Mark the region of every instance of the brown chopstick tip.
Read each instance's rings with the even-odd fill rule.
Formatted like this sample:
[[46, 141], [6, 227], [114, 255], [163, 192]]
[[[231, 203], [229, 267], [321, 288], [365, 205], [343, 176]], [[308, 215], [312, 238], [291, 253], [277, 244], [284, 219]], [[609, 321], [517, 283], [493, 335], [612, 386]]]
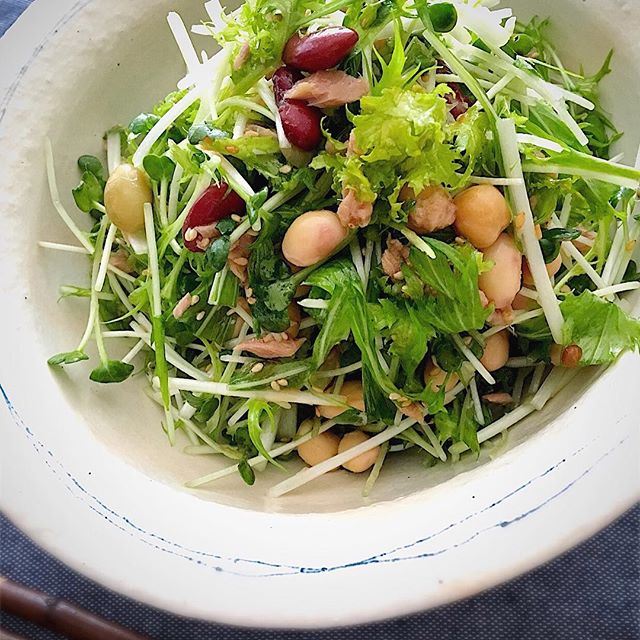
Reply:
[[27, 587], [0, 576], [0, 611], [29, 621], [37, 625], [61, 634], [72, 640], [149, 640], [149, 638], [133, 632], [118, 624], [97, 616], [70, 602], [52, 597], [42, 592]]

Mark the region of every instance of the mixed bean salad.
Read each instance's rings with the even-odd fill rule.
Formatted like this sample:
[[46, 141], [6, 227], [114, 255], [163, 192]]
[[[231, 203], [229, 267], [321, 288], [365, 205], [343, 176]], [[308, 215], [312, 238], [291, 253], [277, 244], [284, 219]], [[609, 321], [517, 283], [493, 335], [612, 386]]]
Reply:
[[[205, 4], [208, 20], [188, 30], [175, 12], [167, 20], [188, 69], [177, 90], [124, 127], [114, 127], [105, 135], [107, 164], [92, 155], [79, 158], [81, 182], [72, 194], [90, 232], [82, 231], [62, 205], [56, 188], [53, 149], [47, 143], [47, 167], [54, 205], [80, 244], [72, 246], [41, 242], [42, 247], [88, 254], [92, 265], [90, 287], [62, 286], [62, 295], [89, 298], [88, 325], [76, 349], [50, 358], [52, 368], [85, 361], [89, 342], [97, 344], [98, 362], [89, 377], [95, 383], [120, 383], [135, 375], [148, 377], [148, 395], [161, 406], [167, 440], [190, 454], [229, 458], [228, 465], [186, 485], [200, 488], [233, 473], [251, 485], [268, 462], [278, 467], [295, 453], [307, 466], [269, 489], [272, 496], [281, 496], [337, 467], [367, 475], [363, 494], [368, 495], [389, 456], [420, 454], [426, 467], [480, 451], [480, 447], [544, 405], [570, 382], [580, 368], [609, 364], [640, 345], [640, 325], [623, 294], [640, 288], [640, 275], [632, 258], [640, 232], [636, 217], [640, 170], [610, 153], [620, 135], [599, 104], [599, 83], [610, 71], [611, 54], [594, 75], [567, 69], [549, 40], [547, 21], [520, 22], [496, 0], [250, 0], [229, 14], [214, 0]], [[195, 53], [208, 41], [219, 44], [214, 55]], [[128, 350], [120, 359], [111, 355], [125, 343]]]

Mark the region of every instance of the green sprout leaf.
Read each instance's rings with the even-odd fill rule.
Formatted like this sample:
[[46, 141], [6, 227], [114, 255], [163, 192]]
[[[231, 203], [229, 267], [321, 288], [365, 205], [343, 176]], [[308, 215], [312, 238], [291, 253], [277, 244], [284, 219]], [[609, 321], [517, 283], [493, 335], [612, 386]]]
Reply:
[[90, 379], [95, 382], [104, 384], [117, 383], [123, 382], [130, 377], [134, 370], [134, 366], [130, 364], [119, 361], [112, 360], [108, 360], [100, 366], [92, 371], [90, 375]]
[[85, 171], [82, 177], [82, 181], [72, 192], [76, 204], [79, 209], [85, 213], [89, 213], [94, 210], [102, 207], [102, 202], [104, 191], [104, 184], [97, 178], [95, 174], [88, 171]]
[[220, 271], [225, 267], [225, 265], [229, 254], [230, 246], [230, 239], [228, 235], [223, 235], [211, 243], [206, 252], [208, 263], [215, 274]]
[[82, 155], [77, 162], [78, 166], [83, 174], [88, 172], [94, 175], [100, 182], [104, 182], [104, 171], [103, 166], [100, 160], [94, 156], [90, 155]]
[[255, 473], [252, 468], [248, 463], [247, 460], [242, 460], [238, 466], [238, 470], [242, 478], [247, 485], [252, 486], [255, 482]]
[[170, 179], [174, 173], [176, 165], [171, 159], [166, 156], [149, 155], [144, 158], [143, 163], [144, 169], [151, 179], [157, 182]]
[[74, 352], [61, 353], [49, 358], [48, 363], [50, 366], [61, 367], [65, 365], [69, 365], [90, 359], [83, 351], [72, 351]]
[[146, 134], [150, 132], [153, 127], [160, 119], [160, 117], [151, 113], [143, 113], [139, 115], [130, 123], [129, 128], [131, 132], [136, 135]]
[[440, 33], [448, 33], [454, 29], [458, 20], [458, 14], [455, 6], [449, 3], [441, 3], [429, 5], [429, 15], [435, 32]]
[[188, 139], [190, 144], [196, 145], [207, 139], [213, 140], [223, 138], [228, 138], [228, 134], [225, 132], [215, 127], [209, 122], [193, 125], [188, 133]]

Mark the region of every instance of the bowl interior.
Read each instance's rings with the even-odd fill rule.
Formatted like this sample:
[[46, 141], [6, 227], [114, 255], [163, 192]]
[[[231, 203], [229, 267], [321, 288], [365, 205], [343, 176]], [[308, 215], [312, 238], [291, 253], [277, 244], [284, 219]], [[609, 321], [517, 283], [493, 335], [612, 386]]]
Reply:
[[[103, 154], [102, 133], [116, 123], [125, 123], [166, 95], [185, 72], [165, 19], [167, 11], [178, 8], [188, 25], [206, 18], [200, 2], [159, 1], [148, 3], [118, 3], [112, 12], [102, 3], [92, 3], [84, 11], [96, 13], [94, 24], [104, 25], [99, 31], [79, 30], [72, 41], [68, 36], [47, 46], [25, 80], [17, 112], [29, 117], [29, 140], [20, 142], [10, 168], [11, 195], [7, 205], [11, 223], [4, 240], [20, 246], [20, 281], [14, 285], [26, 298], [28, 316], [15, 320], [15, 331], [30, 337], [40, 370], [50, 354], [71, 349], [84, 329], [87, 304], [75, 299], [57, 303], [59, 284], [87, 285], [88, 269], [86, 257], [39, 250], [34, 240], [74, 242], [50, 203], [41, 151], [42, 136], [48, 135], [52, 139], [62, 200], [75, 219], [84, 224], [74, 207], [69, 190], [79, 181], [74, 161], [83, 153]], [[587, 390], [599, 372], [591, 370], [580, 375], [573, 384], [541, 413], [535, 414], [510, 432], [508, 440], [490, 447], [477, 462], [472, 458], [426, 470], [411, 456], [390, 457], [371, 497], [364, 501], [360, 493], [364, 478], [337, 471], [278, 501], [269, 500], [265, 490], [283, 476], [270, 468], [250, 489], [235, 475], [194, 494], [194, 499], [208, 500], [252, 510], [297, 513], [340, 511], [391, 500], [423, 491], [477, 465], [488, 465], [491, 452], [515, 447], [545, 428]], [[160, 428], [160, 411], [145, 395], [146, 380], [141, 377], [115, 387], [101, 387], [86, 380], [91, 367], [80, 364], [61, 373], [46, 372], [62, 393], [66, 407], [103, 445], [152, 479], [179, 488], [190, 479], [230, 464], [212, 456], [192, 457], [181, 452], [187, 441], [179, 436], [177, 446], [170, 448]], [[596, 72], [608, 51], [619, 42], [620, 28], [602, 20], [602, 3], [595, 0], [537, 0], [535, 13], [553, 18], [553, 36], [570, 66]], [[637, 63], [638, 45], [617, 46], [613, 72], [604, 84], [604, 102], [619, 127], [627, 132], [619, 146], [629, 160], [635, 152], [638, 129], [635, 108], [640, 97], [640, 74]], [[513, 0], [509, 4], [524, 18], [532, 15], [532, 2]], [[213, 51], [211, 40], [194, 35], [195, 47]], [[65, 421], [56, 421], [51, 429], [65, 429]], [[32, 117], [37, 104], [38, 118]]]

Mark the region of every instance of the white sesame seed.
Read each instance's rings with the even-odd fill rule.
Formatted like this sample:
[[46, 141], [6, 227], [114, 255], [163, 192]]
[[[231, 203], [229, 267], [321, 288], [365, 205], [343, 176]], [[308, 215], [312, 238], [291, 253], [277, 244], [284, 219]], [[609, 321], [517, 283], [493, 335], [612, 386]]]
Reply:
[[251, 297], [247, 299], [247, 303], [250, 305], [254, 305], [257, 301], [256, 299], [257, 298]]
[[278, 385], [282, 386], [280, 387], [284, 387], [288, 386], [288, 380], [284, 379], [281, 379], [277, 381]]
[[205, 311], [202, 311], [197, 314], [196, 319], [198, 321], [202, 321], [204, 318], [206, 314]]
[[232, 213], [231, 218], [234, 222], [239, 222], [243, 219], [237, 214], [233, 214]]
[[264, 368], [264, 364], [262, 363], [257, 363], [251, 368], [251, 372], [253, 373], [257, 373], [261, 372]]
[[185, 240], [188, 241], [192, 241], [196, 239], [198, 235], [197, 231], [192, 228], [188, 228], [190, 229], [187, 229], [184, 235]]
[[192, 306], [194, 306], [198, 304], [200, 300], [200, 296], [196, 295], [194, 296], [192, 296], [191, 305]]
[[251, 288], [247, 288], [245, 291], [246, 296], [247, 298], [252, 297], [253, 293], [253, 289]]
[[289, 339], [289, 335], [285, 332], [282, 332], [281, 335], [283, 341], [285, 341]]
[[288, 174], [292, 171], [292, 167], [289, 165], [283, 165], [279, 170], [280, 173], [284, 174]]
[[274, 381], [272, 381], [270, 387], [275, 391], [279, 391], [281, 390], [279, 385], [278, 382]]

